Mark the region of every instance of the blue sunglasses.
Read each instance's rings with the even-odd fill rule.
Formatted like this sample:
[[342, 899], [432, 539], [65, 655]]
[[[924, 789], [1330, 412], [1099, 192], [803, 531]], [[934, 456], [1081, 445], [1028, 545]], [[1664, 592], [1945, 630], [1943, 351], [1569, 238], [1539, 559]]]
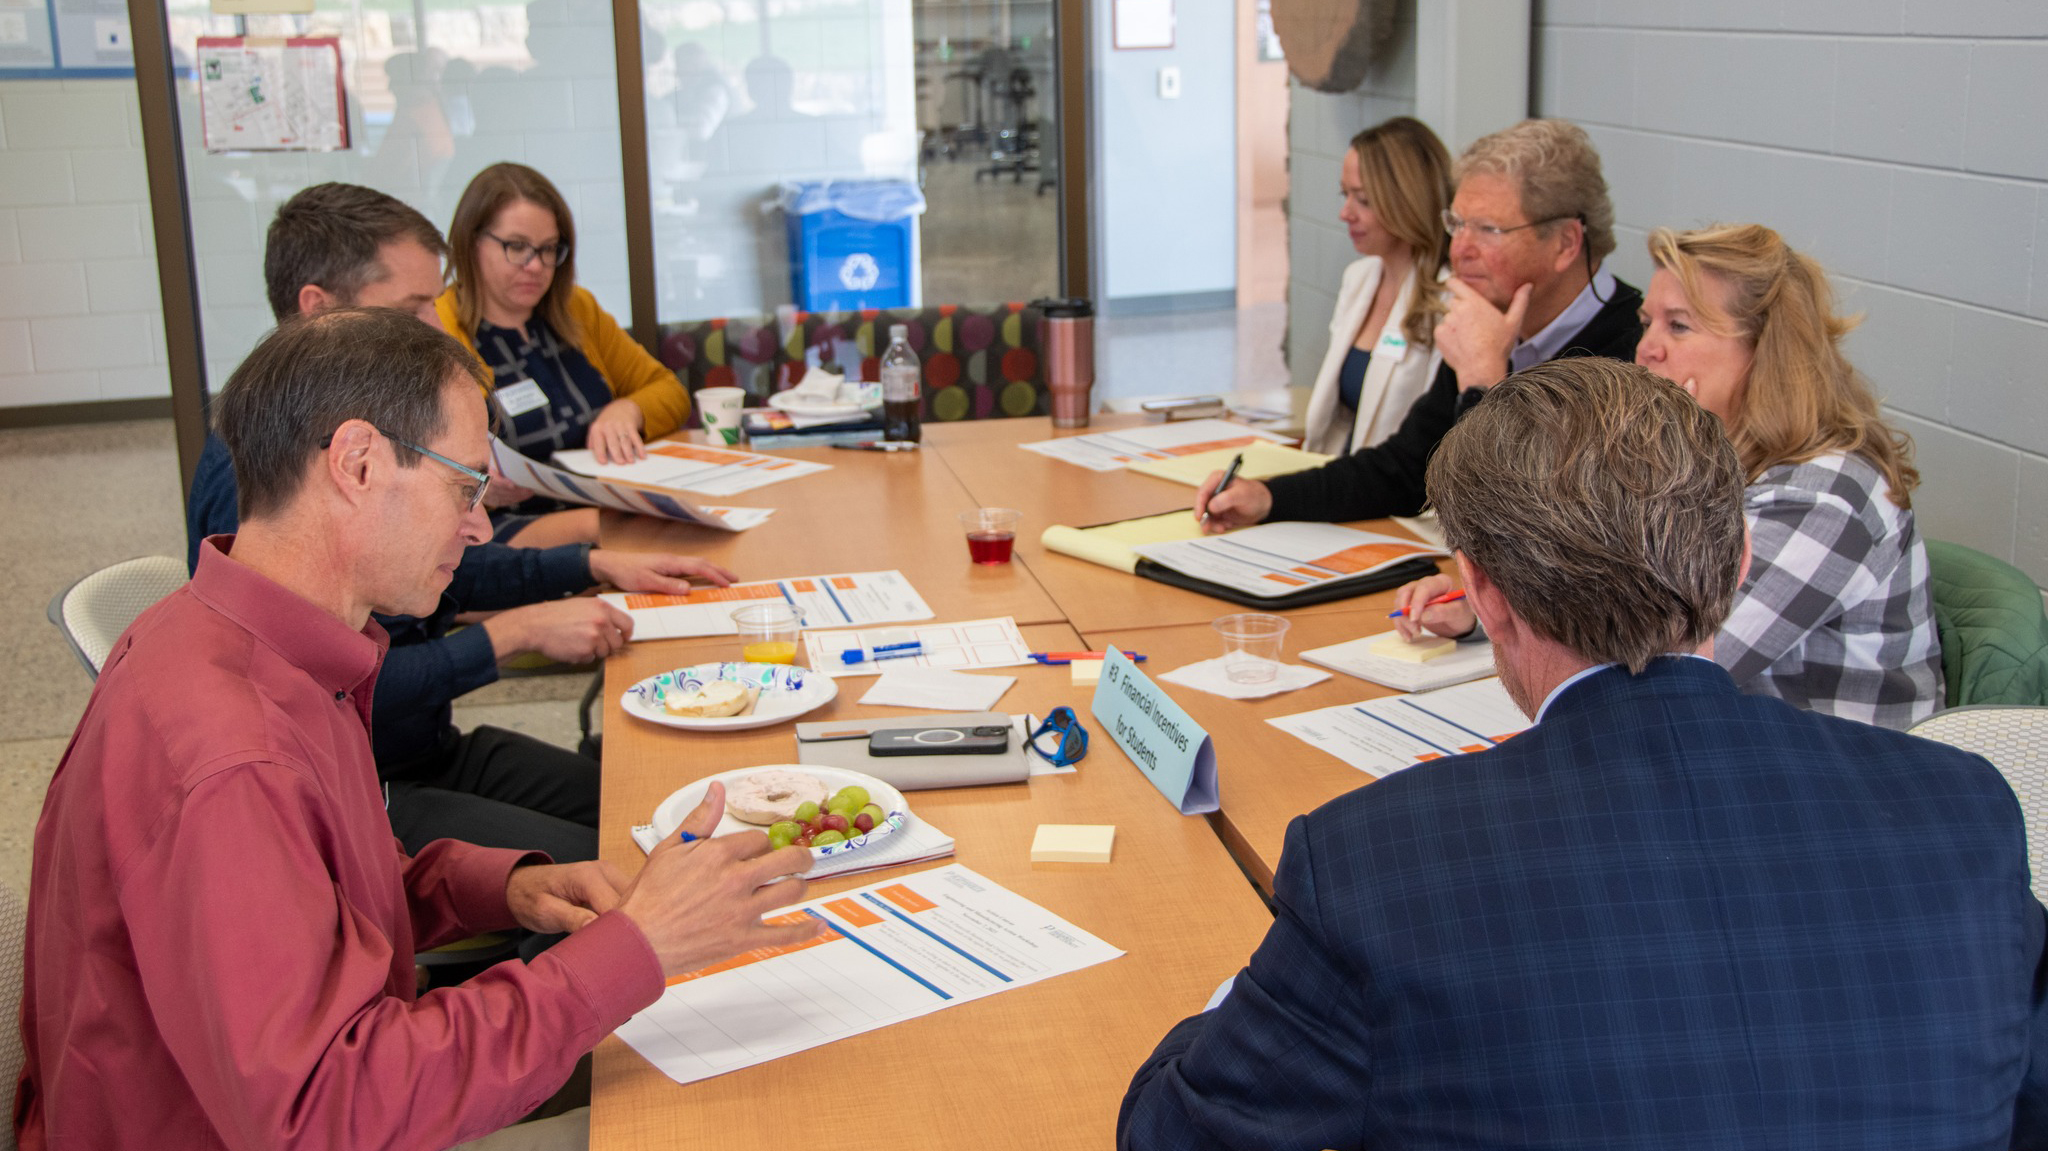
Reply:
[[1055, 767], [1064, 767], [1078, 762], [1087, 756], [1089, 732], [1079, 721], [1071, 707], [1061, 706], [1053, 709], [1044, 721], [1033, 726], [1029, 744], [1030, 748]]

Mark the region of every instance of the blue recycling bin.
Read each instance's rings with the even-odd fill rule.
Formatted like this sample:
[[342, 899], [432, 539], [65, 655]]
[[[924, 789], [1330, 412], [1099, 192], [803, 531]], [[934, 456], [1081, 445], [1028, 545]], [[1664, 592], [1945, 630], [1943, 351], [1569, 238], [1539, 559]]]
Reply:
[[925, 209], [924, 196], [912, 182], [877, 180], [834, 180], [783, 184], [780, 199], [784, 213], [795, 304], [804, 311], [848, 311], [906, 307], [912, 304], [913, 218]]

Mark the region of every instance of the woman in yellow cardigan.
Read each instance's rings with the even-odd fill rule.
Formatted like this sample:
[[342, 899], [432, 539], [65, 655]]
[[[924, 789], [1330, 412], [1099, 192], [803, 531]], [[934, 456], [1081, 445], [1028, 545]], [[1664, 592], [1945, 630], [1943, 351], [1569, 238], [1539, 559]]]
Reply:
[[[520, 163], [496, 163], [477, 174], [460, 199], [448, 236], [455, 282], [435, 303], [444, 328], [473, 351], [492, 372], [501, 437], [529, 457], [542, 460], [559, 450], [589, 447], [599, 462], [628, 462], [645, 457], [644, 441], [672, 433], [688, 419], [691, 399], [678, 377], [632, 340], [587, 290], [574, 284], [574, 223], [566, 202], [546, 176]], [[572, 509], [516, 489], [517, 504], [492, 510], [496, 539], [541, 548], [567, 542], [596, 542], [597, 514], [593, 508]]]

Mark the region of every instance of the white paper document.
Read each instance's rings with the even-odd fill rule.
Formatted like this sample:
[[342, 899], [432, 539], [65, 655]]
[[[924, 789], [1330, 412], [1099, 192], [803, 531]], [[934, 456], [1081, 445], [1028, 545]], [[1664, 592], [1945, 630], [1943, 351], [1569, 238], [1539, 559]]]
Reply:
[[741, 531], [766, 521], [774, 509], [715, 507], [697, 503], [679, 494], [649, 490], [580, 475], [528, 458], [502, 440], [492, 440], [492, 463], [497, 473], [514, 484], [563, 501], [674, 520], [729, 531]]
[[791, 948], [761, 949], [672, 980], [660, 998], [616, 1033], [660, 1071], [683, 1084], [711, 1077], [1117, 958], [1124, 952], [961, 865], [953, 864], [801, 904], [770, 922], [824, 919], [830, 930], [817, 940]]
[[1276, 597], [1369, 574], [1416, 557], [1449, 557], [1447, 552], [1405, 539], [1323, 523], [1275, 522], [1216, 536], [1134, 546], [1137, 555], [1186, 574], [1262, 598]]
[[1209, 419], [1184, 421], [1028, 443], [1022, 448], [1053, 458], [1101, 472], [1115, 471], [1137, 462], [1166, 460], [1227, 448], [1240, 447], [1263, 441], [1292, 444], [1294, 439], [1225, 420]]
[[207, 152], [248, 151], [334, 151], [350, 147], [340, 43], [337, 37], [299, 37], [277, 40], [237, 37], [202, 37], [197, 40], [198, 60], [193, 72], [199, 84], [203, 144]]
[[[906, 668], [941, 668], [957, 670], [1030, 664], [1030, 650], [1012, 616], [979, 620], [889, 628], [864, 628], [853, 631], [814, 631], [806, 629], [804, 639], [808, 666], [838, 677], [868, 675]], [[846, 662], [843, 657], [848, 651], [868, 655], [876, 649], [911, 643], [919, 644], [916, 654]]]
[[973, 712], [990, 710], [1016, 681], [1016, 676], [976, 675], [936, 668], [912, 667], [884, 670], [860, 700], [861, 704], [906, 707], [930, 710]]
[[1495, 671], [1491, 642], [1459, 643], [1453, 651], [1436, 659], [1418, 663], [1377, 655], [1370, 649], [1386, 632], [1315, 649], [1304, 650], [1299, 654], [1304, 660], [1363, 679], [1408, 692], [1428, 691], [1493, 675]]
[[1431, 691], [1326, 708], [1266, 721], [1361, 770], [1378, 777], [1433, 759], [1485, 750], [1529, 728], [1530, 721], [1511, 700], [1496, 677]]
[[587, 448], [555, 452], [555, 460], [562, 466], [582, 475], [714, 496], [728, 496], [786, 480], [830, 470], [831, 465], [727, 448], [673, 441], [663, 441], [647, 445], [647, 458], [629, 464], [599, 464]]
[[[737, 584], [723, 588], [695, 588], [685, 596], [651, 593], [604, 593], [601, 598], [628, 613], [634, 619], [634, 641], [738, 634], [730, 613], [749, 602], [784, 600], [796, 607], [804, 627], [828, 628], [930, 619], [934, 613], [901, 572], [893, 571], [844, 573]], [[839, 674], [838, 669], [814, 662], [810, 666], [829, 675]]]

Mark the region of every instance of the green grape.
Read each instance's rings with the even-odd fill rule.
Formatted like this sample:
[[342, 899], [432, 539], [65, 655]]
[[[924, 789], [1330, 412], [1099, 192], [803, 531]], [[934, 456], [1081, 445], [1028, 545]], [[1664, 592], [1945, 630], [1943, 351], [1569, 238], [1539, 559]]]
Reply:
[[794, 820], [806, 824], [814, 822], [820, 813], [819, 805], [811, 801], [806, 801], [797, 807], [793, 815]]
[[828, 830], [817, 835], [812, 842], [812, 846], [821, 847], [845, 841], [845, 836], [839, 831]]
[[870, 795], [866, 788], [856, 785], [849, 785], [840, 789], [833, 797], [833, 801], [846, 800], [857, 811], [870, 802]]
[[859, 810], [859, 805], [853, 804], [850, 799], [840, 796], [836, 796], [829, 800], [826, 806], [826, 812], [833, 814], [838, 814], [849, 818]]
[[767, 834], [771, 847], [775, 849], [786, 847], [794, 843], [803, 830], [803, 825], [792, 821], [780, 821], [770, 826]]

